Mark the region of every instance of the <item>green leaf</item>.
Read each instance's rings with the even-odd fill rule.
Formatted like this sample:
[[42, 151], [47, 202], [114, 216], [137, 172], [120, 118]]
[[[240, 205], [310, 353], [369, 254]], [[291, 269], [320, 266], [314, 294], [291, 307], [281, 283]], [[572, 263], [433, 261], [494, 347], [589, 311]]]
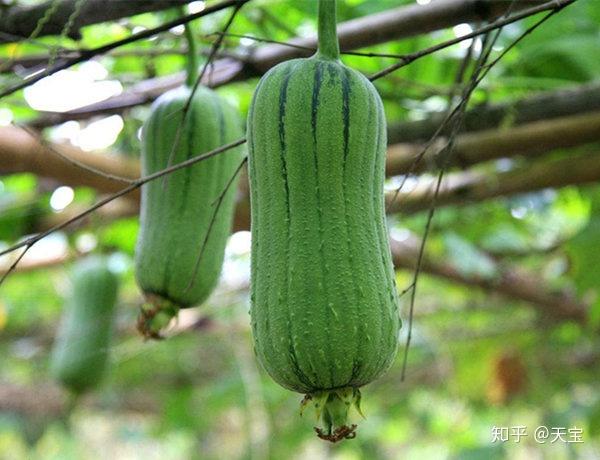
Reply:
[[492, 279], [497, 273], [497, 269], [492, 259], [476, 247], [459, 236], [453, 233], [450, 233], [444, 236], [444, 240], [447, 252], [452, 264], [463, 274], [469, 276], [477, 276], [486, 279]]
[[598, 37], [587, 35], [560, 36], [554, 40], [544, 42], [536, 46], [531, 46], [521, 55], [520, 64], [528, 75], [543, 77], [549, 75], [567, 80], [582, 81], [587, 81], [592, 79], [600, 73], [600, 62], [597, 58], [599, 52]]
[[123, 219], [109, 225], [100, 232], [100, 245], [107, 247], [116, 248], [128, 254], [132, 255], [134, 252], [139, 225], [137, 218], [132, 218], [128, 219]]
[[597, 290], [599, 286], [600, 270], [600, 192], [596, 191], [588, 194], [591, 197], [592, 203], [591, 215], [588, 223], [577, 235], [570, 240], [566, 246], [567, 253], [569, 254], [571, 263], [571, 271], [576, 285], [582, 294], [591, 289]]

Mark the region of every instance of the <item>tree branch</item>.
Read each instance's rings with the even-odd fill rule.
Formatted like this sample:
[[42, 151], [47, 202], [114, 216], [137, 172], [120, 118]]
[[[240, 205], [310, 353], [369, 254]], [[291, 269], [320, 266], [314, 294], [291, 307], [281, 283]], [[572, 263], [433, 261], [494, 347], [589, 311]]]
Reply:
[[[17, 127], [0, 127], [0, 173], [5, 174], [21, 172], [31, 172], [43, 177], [51, 178], [62, 184], [72, 186], [90, 186], [102, 193], [113, 193], [123, 188], [121, 183], [82, 169], [52, 154], [51, 148], [71, 158], [106, 173], [136, 180], [140, 175], [139, 162], [116, 155], [104, 155], [85, 152], [72, 146], [52, 144], [44, 145], [29, 133]], [[558, 148], [571, 147], [594, 141], [600, 141], [600, 111], [587, 114], [532, 123], [505, 130], [490, 130], [456, 136], [454, 158], [456, 165], [463, 166], [472, 165], [493, 159], [510, 157], [518, 155], [538, 155]], [[398, 144], [388, 147], [386, 167], [388, 176], [404, 174], [409, 170], [414, 159], [422, 150], [422, 144]], [[235, 228], [245, 227], [249, 214], [247, 182], [243, 177], [240, 183], [240, 213]], [[436, 161], [442, 142], [433, 146], [426, 154], [417, 171], [436, 168]], [[136, 212], [136, 206], [122, 205], [117, 215], [122, 216]], [[68, 210], [45, 220], [44, 226], [62, 216], [68, 215]], [[140, 194], [136, 191], [127, 198], [138, 199]]]
[[[537, 155], [562, 147], [571, 147], [600, 139], [600, 112], [529, 124], [501, 131], [493, 130], [456, 136], [454, 163], [462, 166], [475, 164], [492, 159], [517, 155]], [[16, 127], [0, 127], [0, 173], [32, 172], [40, 176], [51, 178], [64, 185], [94, 187], [101, 193], [112, 193], [121, 189], [122, 184], [81, 169], [52, 154], [48, 149], [28, 133]], [[543, 163], [533, 163], [533, 170], [528, 166], [522, 170], [510, 171], [493, 178], [484, 175], [468, 172], [449, 177], [453, 186], [448, 190], [448, 182], [441, 192], [440, 204], [459, 204], [468, 201], [478, 201], [497, 196], [535, 190], [545, 187], [558, 187], [571, 182], [566, 170], [560, 171], [562, 163], [577, 165], [584, 160], [583, 170], [589, 161], [592, 167], [584, 173], [592, 177], [581, 182], [584, 176], [572, 178], [575, 184], [597, 179], [597, 157], [593, 155], [588, 161], [579, 157], [563, 159], [555, 166], [551, 166], [552, 177], [530, 177], [540, 172], [545, 175]], [[88, 153], [71, 146], [58, 146], [53, 143], [52, 147], [77, 160], [103, 171], [133, 179], [139, 178], [139, 162], [115, 155], [111, 156]], [[420, 153], [422, 146], [411, 144], [399, 144], [388, 147], [387, 168], [388, 176], [406, 173], [415, 157]], [[408, 194], [400, 194], [392, 211], [413, 212], [428, 208], [431, 190], [424, 186]], [[103, 222], [137, 214], [137, 204], [131, 200], [139, 198], [139, 194], [130, 195], [126, 198], [117, 200], [106, 208], [98, 211]], [[247, 180], [244, 174], [240, 181], [234, 229], [239, 230], [248, 228], [250, 215]], [[71, 206], [60, 213], [44, 216], [36, 226], [39, 231], [46, 230], [73, 217], [78, 213], [86, 210], [76, 206]], [[439, 144], [425, 155], [421, 170], [435, 167]], [[517, 187], [514, 183], [520, 171], [525, 175]], [[74, 226], [88, 225], [85, 219]]]
[[[546, 11], [552, 11], [548, 17], [578, 0], [550, 0], [538, 6], [531, 7], [519, 13], [515, 13], [483, 26], [467, 34], [406, 55], [398, 62], [373, 74], [368, 78], [372, 81], [382, 78], [399, 69], [406, 66], [418, 59], [454, 45], [466, 40], [497, 30], [505, 26], [539, 13]], [[506, 2], [507, 5], [514, 5], [515, 1]]]
[[[469, 110], [465, 115], [461, 131], [476, 131], [494, 128], [504, 125], [508, 127], [532, 122], [573, 115], [600, 110], [600, 82], [593, 82], [560, 90], [543, 92], [524, 99], [491, 105], [483, 105]], [[440, 112], [429, 115], [428, 119], [398, 123], [389, 127], [388, 132], [388, 140], [389, 144], [407, 142], [426, 141], [433, 135], [443, 121], [444, 113]]]
[[139, 163], [135, 160], [129, 160], [121, 156], [96, 154], [89, 153], [69, 145], [50, 144], [46, 145], [26, 131], [20, 128], [10, 126], [0, 127], [0, 173], [5, 174], [20, 172], [30, 172], [43, 177], [53, 178], [65, 185], [76, 186], [90, 186], [104, 193], [112, 193], [123, 189], [123, 183], [82, 169], [75, 164], [67, 162], [51, 151], [55, 150], [69, 158], [105, 173], [130, 179], [137, 179], [139, 175]]
[[[188, 3], [192, 0], [147, 0], [125, 1], [112, 1], [108, 6], [106, 0], [86, 0], [82, 6], [70, 29], [68, 36], [73, 39], [77, 40], [81, 39], [80, 29], [85, 26], [134, 16], [138, 14], [162, 10]], [[12, 35], [16, 37], [28, 38], [37, 27], [39, 22], [53, 5], [54, 1], [50, 0], [36, 4], [23, 6], [17, 3], [3, 10], [0, 16], [0, 32]], [[37, 37], [61, 34], [65, 24], [76, 9], [77, 0], [58, 0], [59, 2], [54, 12], [38, 33]], [[0, 43], [5, 43], [11, 40], [0, 38]]]
[[[442, 185], [436, 200], [436, 206], [462, 205], [483, 201], [487, 199], [541, 190], [545, 188], [558, 188], [569, 185], [577, 185], [600, 181], [600, 152], [593, 152], [582, 155], [551, 160], [544, 159], [529, 163], [517, 169], [494, 174], [470, 171], [448, 175]], [[424, 210], [429, 208], [432, 201], [434, 180], [427, 183], [421, 182], [416, 188], [409, 192], [403, 192], [396, 194], [396, 200], [392, 194], [386, 197], [387, 208], [389, 212], [408, 214]]]
[[[456, 283], [471, 287], [477, 287], [489, 291], [497, 292], [507, 297], [524, 301], [530, 303], [536, 307], [541, 315], [564, 320], [568, 319], [584, 323], [587, 317], [587, 306], [579, 301], [567, 290], [555, 290], [544, 284], [538, 275], [515, 267], [505, 268], [496, 267], [498, 274], [490, 278], [486, 278], [471, 274], [465, 274], [452, 265], [444, 261], [425, 256], [422, 260], [421, 270], [425, 273]], [[395, 267], [413, 270], [416, 264], [419, 250], [419, 241], [414, 238], [410, 238], [404, 241], [391, 240], [392, 257]]]
[[0, 286], [6, 277], [14, 268], [24, 254], [35, 244], [50, 234], [61, 230], [93, 213], [97, 210], [117, 199], [127, 195], [134, 191], [138, 190], [141, 186], [149, 182], [188, 167], [229, 150], [245, 143], [247, 139], [241, 138], [236, 141], [229, 143], [210, 151], [196, 156], [151, 174], [138, 178], [126, 187], [118, 191], [111, 195], [97, 201], [80, 214], [45, 231], [28, 237], [6, 249], [0, 250], [0, 256], [12, 253], [23, 247], [23, 251], [8, 271], [0, 280]]
[[103, 55], [118, 48], [158, 34], [166, 31], [176, 26], [185, 24], [191, 21], [214, 13], [221, 10], [234, 6], [237, 8], [251, 0], [223, 0], [222, 2], [198, 12], [164, 23], [154, 28], [145, 30], [132, 34], [128, 37], [93, 48], [89, 49], [79, 50], [79, 54], [75, 57], [68, 59], [62, 58], [55, 64], [43, 70], [32, 75], [20, 82], [8, 87], [0, 92], [0, 98], [10, 95], [62, 70], [64, 70], [97, 56]]
[[[155, 57], [171, 55], [175, 55], [182, 56], [188, 53], [187, 47], [156, 47], [158, 48], [140, 49], [117, 49], [105, 55], [117, 58], [128, 57]], [[39, 66], [47, 65], [51, 56], [50, 54], [33, 54], [7, 60], [0, 59], [0, 73], [14, 72], [20, 68], [28, 69], [27, 72], [32, 73], [30, 69]], [[217, 57], [241, 59], [241, 57], [225, 51], [218, 51]], [[67, 59], [74, 58], [79, 54], [75, 51], [61, 53], [59, 56]], [[199, 54], [207, 57], [211, 51], [207, 48], [199, 49]]]
[[[31, 172], [43, 177], [51, 178], [65, 185], [74, 186], [90, 186], [102, 193], [112, 193], [122, 188], [120, 183], [82, 169], [61, 159], [49, 150], [54, 149], [77, 161], [109, 174], [121, 176], [130, 179], [137, 179], [140, 173], [139, 162], [116, 155], [102, 155], [85, 152], [72, 146], [52, 144], [44, 145], [28, 133], [17, 127], [0, 127], [0, 173], [5, 174], [21, 172]], [[559, 148], [572, 147], [595, 141], [600, 141], [600, 111], [587, 114], [562, 118], [523, 125], [504, 130], [490, 130], [457, 136], [455, 143], [454, 164], [461, 166], [473, 165], [488, 160], [523, 155], [534, 156]], [[415, 158], [422, 150], [423, 146], [419, 144], [397, 144], [389, 146], [386, 167], [388, 176], [406, 174]], [[443, 140], [428, 151], [416, 170], [436, 169], [437, 156]]]
[[[544, 160], [529, 163], [518, 169], [493, 175], [469, 171], [447, 176], [448, 180], [442, 185], [436, 206], [463, 205], [483, 201], [487, 199], [541, 190], [545, 188], [556, 188], [571, 185], [600, 182], [600, 153], [592, 153], [573, 157], [568, 157], [550, 161]], [[408, 214], [429, 209], [433, 192], [432, 181], [427, 184], [419, 186], [411, 192], [389, 193], [386, 197], [389, 212]], [[242, 188], [238, 195], [233, 227], [233, 231], [248, 230], [250, 225], [250, 208], [247, 189], [247, 181], [242, 179], [239, 184]], [[62, 212], [40, 219], [35, 231], [42, 232], [71, 220], [87, 209], [77, 206], [71, 206]], [[137, 205], [122, 199], [113, 201], [117, 211], [109, 209], [99, 210], [101, 223], [106, 223], [122, 217], [132, 216], [137, 213]], [[73, 223], [76, 228], [87, 223], [85, 218]], [[393, 204], [389, 202], [396, 197]]]
[[[464, 167], [495, 159], [516, 157], [521, 155], [531, 157], [561, 148], [568, 148], [592, 142], [600, 141], [600, 111], [584, 114], [539, 121], [504, 129], [493, 129], [462, 134], [456, 137], [449, 166]], [[387, 174], [391, 176], [408, 173], [415, 160], [423, 151], [425, 144], [404, 143], [391, 145], [388, 148], [386, 167]], [[421, 161], [411, 171], [418, 172], [438, 169], [439, 156], [448, 140], [440, 138], [425, 153]]]
[[[505, 13], [512, 2], [501, 0], [438, 0], [425, 5], [408, 5], [342, 23], [337, 27], [341, 50], [346, 51], [422, 34], [471, 21], [489, 21]], [[180, 85], [185, 79], [185, 75], [182, 71], [167, 78], [145, 80], [132, 90], [97, 103], [64, 113], [47, 113], [30, 123], [31, 127], [41, 128], [72, 119], [82, 119], [103, 113], [119, 113], [134, 106], [150, 102], [164, 92]], [[235, 59], [220, 59], [215, 62], [211, 79], [202, 83], [216, 87], [232, 82], [260, 76], [278, 63], [291, 59], [310, 55], [313, 51], [277, 44], [257, 48], [250, 57], [243, 62]], [[316, 47], [316, 37], [292, 39], [290, 44], [311, 49]], [[514, 3], [513, 11], [545, 3], [541, 0], [523, 0]]]
[[[544, 316], [562, 320], [572, 320], [583, 323], [587, 320], [587, 305], [577, 300], [571, 292], [565, 289], [554, 289], [542, 282], [537, 274], [523, 270], [514, 265], [500, 264], [495, 265], [496, 276], [484, 277], [473, 274], [466, 274], [453, 265], [440, 258], [433, 258], [425, 254], [422, 260], [421, 270], [425, 273], [459, 284], [469, 287], [475, 287], [500, 294], [506, 297], [530, 303]], [[393, 262], [396, 269], [414, 270], [419, 252], [420, 242], [416, 237], [412, 236], [403, 241], [390, 240]], [[68, 260], [68, 255], [57, 257], [48, 260], [38, 261], [36, 266], [30, 263], [22, 267], [27, 271], [47, 268], [61, 264]]]
[[[425, 5], [411, 4], [342, 23], [337, 27], [341, 51], [347, 51], [432, 32], [466, 22], [490, 21], [504, 14], [510, 6], [511, 2], [500, 0], [436, 0]], [[250, 64], [260, 75], [279, 63], [293, 58], [310, 56], [312, 52], [279, 45], [274, 45], [257, 49]], [[294, 45], [315, 49], [317, 43], [316, 37], [294, 39], [289, 42]], [[522, 10], [535, 5], [544, 4], [543, 0], [526, 0], [517, 2], [512, 11]]]

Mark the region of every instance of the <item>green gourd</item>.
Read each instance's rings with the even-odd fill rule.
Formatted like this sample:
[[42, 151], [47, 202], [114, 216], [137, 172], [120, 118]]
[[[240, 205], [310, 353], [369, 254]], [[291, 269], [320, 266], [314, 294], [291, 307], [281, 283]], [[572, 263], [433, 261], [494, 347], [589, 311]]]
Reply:
[[354, 437], [355, 425], [347, 425], [348, 409], [353, 405], [359, 410], [360, 388], [378, 378], [390, 367], [396, 354], [400, 325], [394, 274], [386, 228], [383, 190], [386, 142], [386, 123], [381, 99], [369, 79], [340, 63], [335, 21], [335, 0], [319, 0], [319, 49], [312, 58], [291, 60], [275, 66], [260, 80], [251, 104], [248, 122], [249, 174], [251, 194], [251, 321], [256, 355], [270, 376], [283, 387], [306, 394], [302, 407], [312, 402], [324, 425], [316, 430], [320, 437], [332, 441]]
[[[235, 180], [227, 186], [242, 159], [243, 149], [235, 148], [170, 174], [163, 180], [155, 180], [143, 185], [141, 195], [140, 228], [135, 254], [135, 278], [149, 303], [142, 308], [137, 327], [146, 337], [159, 338], [161, 330], [180, 309], [200, 304], [208, 297], [216, 285], [221, 271], [226, 243], [231, 230], [237, 186]], [[142, 132], [142, 174], [147, 175], [202, 154], [243, 137], [243, 125], [236, 110], [213, 91], [203, 86], [198, 86], [189, 102], [188, 113], [184, 117], [184, 108], [188, 102], [197, 76], [194, 42], [190, 36], [190, 58], [186, 85], [167, 92], [157, 99], [151, 107], [151, 114], [144, 124]], [[226, 192], [220, 204], [216, 203], [226, 187]]]
[[109, 270], [105, 259], [100, 257], [90, 257], [79, 262], [73, 267], [72, 292], [65, 305], [64, 313], [51, 356], [51, 375], [75, 394], [80, 394], [97, 386], [105, 372], [110, 344], [118, 285], [118, 278]]

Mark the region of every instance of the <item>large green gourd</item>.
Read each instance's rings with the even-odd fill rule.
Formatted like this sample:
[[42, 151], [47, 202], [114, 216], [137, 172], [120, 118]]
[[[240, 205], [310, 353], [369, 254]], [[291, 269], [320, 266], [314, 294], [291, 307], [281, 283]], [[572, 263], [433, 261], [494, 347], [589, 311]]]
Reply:
[[[210, 295], [218, 280], [222, 266], [225, 247], [231, 228], [237, 186], [234, 180], [217, 209], [217, 201], [235, 172], [242, 158], [242, 149], [236, 148], [172, 173], [164, 180], [156, 180], [142, 186], [140, 225], [135, 257], [136, 278], [149, 303], [142, 311], [138, 325], [143, 334], [149, 337], [159, 337], [159, 331], [179, 309], [200, 304]], [[183, 110], [189, 99], [195, 79], [195, 72], [191, 72], [186, 85], [163, 94], [152, 106], [150, 116], [143, 127], [142, 138], [142, 174], [147, 175], [202, 154], [243, 137], [242, 123], [235, 109], [210, 89], [199, 85], [189, 104], [189, 112], [185, 117]]]
[[248, 120], [249, 176], [251, 189], [252, 233], [251, 314], [255, 350], [258, 358], [272, 378], [288, 389], [306, 394], [305, 402], [312, 401], [321, 417], [325, 428], [316, 429], [320, 437], [333, 441], [354, 436], [355, 425], [348, 426], [346, 419], [350, 405], [360, 402], [358, 388], [378, 378], [389, 368], [396, 354], [400, 324], [393, 268], [385, 223], [383, 186], [386, 143], [386, 126], [382, 102], [374, 87], [364, 76], [340, 63], [335, 25], [335, 1], [319, 0], [319, 50], [312, 58], [287, 61], [273, 68], [261, 80], [254, 95]]
[[54, 377], [75, 394], [80, 394], [97, 386], [105, 371], [110, 344], [115, 304], [117, 297], [118, 279], [107, 267], [105, 259], [98, 257], [91, 257], [73, 266], [72, 292], [65, 305], [65, 310], [51, 357], [51, 372]]

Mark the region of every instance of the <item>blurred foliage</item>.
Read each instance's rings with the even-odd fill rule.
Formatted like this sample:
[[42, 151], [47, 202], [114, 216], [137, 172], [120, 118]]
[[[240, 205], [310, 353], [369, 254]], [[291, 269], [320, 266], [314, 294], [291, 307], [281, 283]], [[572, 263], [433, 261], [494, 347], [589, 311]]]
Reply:
[[[390, 373], [363, 390], [366, 420], [360, 421], [357, 439], [332, 446], [315, 438], [311, 414], [299, 417], [300, 396], [279, 388], [257, 365], [251, 349], [246, 289], [249, 267], [247, 235], [239, 234], [231, 238], [221, 286], [204, 306], [184, 313], [179, 323], [184, 331], [160, 343], [143, 342], [134, 331], [136, 309], [143, 301], [133, 279], [132, 259], [137, 231], [137, 219], [126, 219], [105, 225], [96, 217], [84, 228], [51, 238], [38, 250], [41, 254], [65, 247], [69, 254], [92, 251], [110, 252], [112, 265], [123, 279], [112, 358], [112, 371], [100, 390], [84, 399], [68, 417], [36, 410], [0, 412], [0, 459], [154, 459], [399, 459], [543, 459], [600, 458], [600, 341], [596, 330], [600, 322], [600, 187], [590, 186], [541, 191], [462, 207], [437, 209], [427, 253], [453, 265], [462, 273], [493, 280], [499, 268], [512, 265], [532, 272], [552, 288], [569, 289], [591, 305], [591, 326], [553, 322], [527, 304], [423, 274], [419, 280], [413, 334], [406, 381], [401, 381], [403, 346]], [[600, 11], [597, 0], [579, 0], [516, 45], [489, 74], [473, 95], [473, 105], [520, 99], [537, 91], [556, 89], [597, 79], [600, 75]], [[0, 386], [22, 387], [26, 400], [49, 397], [37, 387], [47, 381], [47, 360], [63, 303], [69, 291], [68, 262], [47, 269], [13, 274], [0, 288]], [[466, 47], [457, 45], [424, 58], [376, 82], [390, 123], [424, 118], [444, 109]], [[185, 57], [173, 51], [186, 47], [180, 30], [173, 30], [95, 59], [107, 72], [103, 80], [119, 81], [125, 90], [143, 79], [170, 75], [184, 69]], [[7, 246], [32, 231], [39, 219], [61, 212], [50, 207], [50, 197], [59, 184], [26, 173], [0, 178], [0, 247]], [[278, 40], [315, 33], [316, 1], [253, 0], [236, 18], [231, 32]], [[10, 59], [47, 52], [47, 47], [90, 48], [128, 36], [132, 31], [154, 27], [174, 17], [175, 11], [164, 11], [86, 27], [81, 42], [45, 36], [30, 43], [0, 45], [0, 58]], [[149, 107], [143, 106], [128, 111], [115, 143], [104, 149], [135, 157], [140, 153], [139, 131]], [[368, 51], [401, 54], [413, 52], [456, 36], [450, 29], [371, 47]], [[339, 5], [341, 22], [413, 2], [408, 0], [347, 0]], [[532, 433], [538, 425], [583, 429], [583, 443], [536, 443]], [[230, 84], [217, 90], [246, 114], [257, 79]], [[22, 122], [37, 116], [20, 92], [3, 100], [2, 117]], [[208, 49], [213, 39], [205, 36], [220, 29], [231, 13], [223, 11], [191, 24], [201, 46]], [[388, 221], [394, 234], [423, 233], [425, 213], [407, 217], [392, 216]], [[394, 59], [343, 56], [344, 62], [368, 75], [394, 63]], [[527, 426], [527, 435], [518, 442], [492, 442], [492, 427]], [[502, 52], [536, 19], [531, 18], [504, 28], [494, 53]], [[262, 44], [227, 36], [224, 51], [245, 54]], [[88, 205], [97, 198], [93, 190], [77, 189], [71, 206]], [[491, 172], [519, 165], [519, 159], [482, 165], [480, 170]], [[24, 76], [22, 69], [14, 74], [0, 73], [2, 88]], [[412, 272], [398, 271], [397, 279], [400, 290], [412, 283]], [[409, 296], [402, 297], [402, 315], [407, 318]], [[75, 126], [83, 131], [89, 122], [80, 120]], [[183, 327], [203, 317], [196, 328]]]

